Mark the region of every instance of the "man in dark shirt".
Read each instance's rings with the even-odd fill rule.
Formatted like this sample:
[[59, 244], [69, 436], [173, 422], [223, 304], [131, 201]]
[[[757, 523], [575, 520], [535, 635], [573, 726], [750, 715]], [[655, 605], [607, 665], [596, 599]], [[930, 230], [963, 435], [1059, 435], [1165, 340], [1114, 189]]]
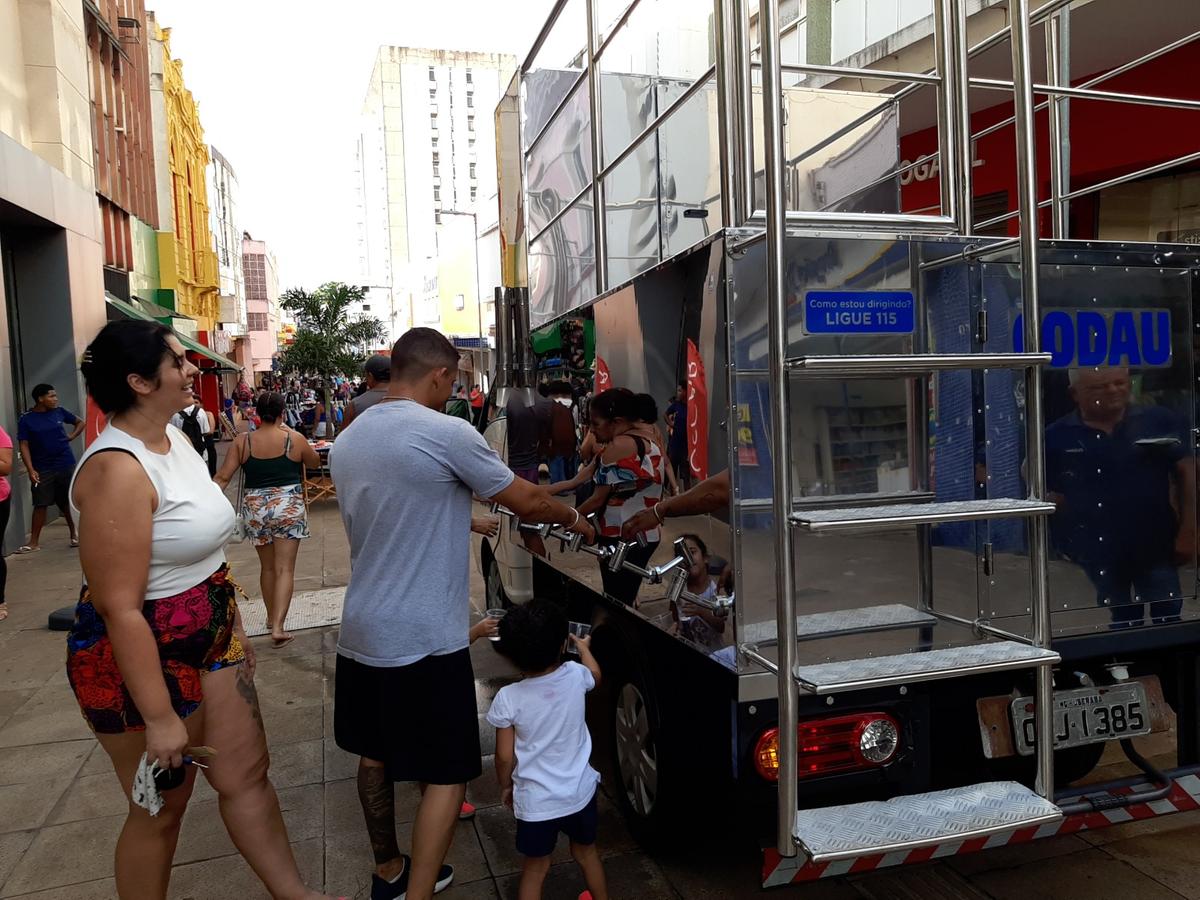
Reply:
[[1114, 628], [1143, 624], [1147, 601], [1154, 624], [1179, 620], [1182, 593], [1176, 565], [1195, 556], [1196, 488], [1194, 461], [1187, 429], [1174, 413], [1165, 407], [1131, 404], [1129, 369], [1072, 369], [1070, 392], [1078, 408], [1052, 424], [1046, 430], [1047, 488], [1059, 509], [1050, 522], [1054, 544], [1061, 553], [1081, 565], [1096, 588], [1098, 605], [1111, 607]]
[[[519, 477], [534, 484], [540, 484], [539, 462], [539, 448], [548, 443], [551, 429], [552, 401], [539, 395], [535, 389], [514, 389], [510, 392], [505, 409], [505, 421], [509, 468]], [[545, 555], [544, 543], [539, 535], [522, 532], [522, 539], [527, 549], [540, 555]]]
[[[20, 454], [31, 479], [33, 506], [30, 541], [17, 552], [28, 553], [40, 550], [40, 536], [46, 520], [48, 506], [52, 504], [58, 507], [68, 525], [71, 547], [78, 546], [77, 533], [68, 502], [68, 490], [76, 462], [70, 443], [81, 433], [86, 425], [71, 412], [60, 406], [55, 388], [48, 384], [39, 384], [31, 391], [35, 406], [19, 418], [18, 431]], [[69, 436], [64, 426], [72, 427]]]
[[688, 460], [687, 425], [688, 421], [687, 406], [687, 389], [685, 384], [680, 384], [664, 415], [669, 430], [668, 445], [668, 456], [681, 490], [686, 490], [690, 483], [690, 467]]

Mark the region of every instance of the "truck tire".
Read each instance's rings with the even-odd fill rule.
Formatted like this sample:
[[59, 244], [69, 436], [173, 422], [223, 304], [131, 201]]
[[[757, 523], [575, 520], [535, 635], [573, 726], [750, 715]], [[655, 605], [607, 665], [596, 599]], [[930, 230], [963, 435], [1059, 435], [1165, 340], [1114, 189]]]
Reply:
[[668, 825], [672, 805], [669, 801], [663, 768], [662, 739], [652, 705], [653, 700], [640, 676], [634, 673], [621, 672], [611, 686], [609, 721], [611, 730], [612, 770], [615, 776], [613, 792], [635, 839], [644, 846], [663, 846], [672, 830]]

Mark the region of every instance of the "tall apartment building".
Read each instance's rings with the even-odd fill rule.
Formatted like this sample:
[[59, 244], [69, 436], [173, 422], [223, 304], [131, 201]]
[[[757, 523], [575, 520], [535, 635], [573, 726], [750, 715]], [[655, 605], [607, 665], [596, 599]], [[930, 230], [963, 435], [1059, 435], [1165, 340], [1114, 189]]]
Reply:
[[150, 110], [148, 37], [144, 0], [101, 0], [83, 5], [87, 51], [95, 177], [104, 241], [106, 290], [127, 302], [131, 295], [155, 303], [159, 286], [156, 232], [159, 226], [154, 169], [154, 152]]
[[255, 240], [247, 233], [243, 233], [242, 260], [247, 311], [247, 320], [252, 370], [256, 373], [272, 371], [273, 358], [278, 349], [278, 337], [280, 329], [279, 290], [276, 260], [265, 241]]
[[507, 55], [401, 47], [382, 47], [379, 51], [364, 102], [356, 162], [359, 265], [363, 284], [371, 289], [369, 314], [381, 319], [393, 339], [414, 325], [441, 326], [442, 311], [436, 270], [443, 213], [467, 211], [496, 192], [493, 112], [516, 62]]
[[214, 146], [210, 146], [210, 163], [208, 167], [208, 196], [210, 207], [210, 224], [214, 239], [219, 278], [219, 323], [214, 336], [215, 349], [230, 354], [239, 363], [250, 369], [251, 361], [247, 325], [247, 309], [243, 278], [242, 250], [243, 230], [238, 210], [238, 183], [236, 174], [231, 164]]

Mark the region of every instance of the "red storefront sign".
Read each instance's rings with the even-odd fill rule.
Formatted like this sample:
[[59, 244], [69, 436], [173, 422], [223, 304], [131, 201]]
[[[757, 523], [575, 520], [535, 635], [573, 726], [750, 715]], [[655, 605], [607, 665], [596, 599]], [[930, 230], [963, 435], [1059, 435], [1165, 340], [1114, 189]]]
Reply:
[[[1070, 189], [1076, 190], [1196, 151], [1196, 111], [1072, 98], [1070, 102]], [[1186, 76], [1200, 70], [1200, 44], [1192, 43], [1094, 86], [1096, 90], [1200, 100], [1200, 81]], [[973, 142], [973, 190], [976, 198], [995, 196], [997, 210], [1015, 210], [1016, 203], [1014, 130], [1010, 124]], [[935, 161], [927, 158], [937, 151], [936, 127], [901, 136], [903, 163], [919, 162], [917, 167], [901, 177], [901, 209], [906, 212], [935, 212], [939, 201], [939, 173]], [[1049, 197], [1050, 160], [1047, 111], [1036, 113], [1038, 195], [1043, 200]], [[1084, 239], [1096, 237], [1092, 210], [1097, 196], [1089, 195], [1074, 201], [1072, 237]], [[1003, 103], [972, 114], [972, 131], [976, 133], [1013, 115], [1012, 103]], [[1042, 210], [1040, 234], [1049, 236], [1049, 209]], [[1008, 234], [1017, 234], [1016, 219], [1007, 222]], [[1101, 73], [1094, 73], [1074, 80], [1076, 85]]]

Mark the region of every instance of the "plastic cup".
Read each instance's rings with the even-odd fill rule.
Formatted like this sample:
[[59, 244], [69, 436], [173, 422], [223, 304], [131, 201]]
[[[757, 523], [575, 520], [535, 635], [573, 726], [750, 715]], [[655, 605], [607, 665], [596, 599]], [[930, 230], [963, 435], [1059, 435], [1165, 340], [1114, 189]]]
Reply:
[[[569, 621], [569, 633], [578, 638], [583, 638], [588, 636], [593, 628], [590, 624]], [[579, 654], [577, 649], [572, 641], [568, 641], [567, 652], [577, 656]]]
[[[486, 610], [486, 617], [498, 620], [502, 619], [507, 613], [507, 609], [497, 608], [496, 608]], [[497, 642], [500, 640], [499, 633], [487, 636], [490, 641]]]

